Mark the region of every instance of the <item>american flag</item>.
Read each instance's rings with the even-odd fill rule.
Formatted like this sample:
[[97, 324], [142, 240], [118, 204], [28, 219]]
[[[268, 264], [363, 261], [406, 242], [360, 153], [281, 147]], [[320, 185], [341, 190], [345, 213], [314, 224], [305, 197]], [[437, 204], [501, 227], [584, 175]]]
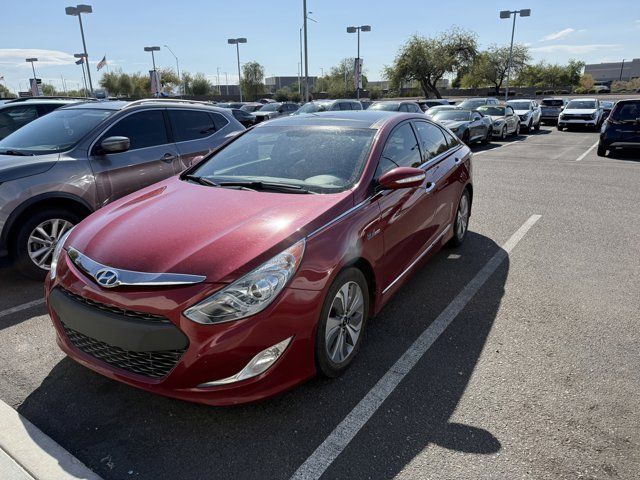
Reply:
[[78, 59], [75, 63], [77, 65], [82, 65], [84, 62], [84, 57], [82, 57]]
[[105, 66], [106, 66], [107, 63], [106, 58], [106, 54], [101, 61], [97, 64], [97, 69], [98, 71]]

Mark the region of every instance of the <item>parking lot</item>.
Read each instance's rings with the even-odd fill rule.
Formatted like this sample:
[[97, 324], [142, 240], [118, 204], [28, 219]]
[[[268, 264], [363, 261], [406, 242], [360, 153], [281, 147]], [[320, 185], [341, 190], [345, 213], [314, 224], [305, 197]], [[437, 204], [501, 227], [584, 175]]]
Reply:
[[[596, 132], [560, 131], [545, 125], [539, 132], [474, 148], [474, 204], [468, 239], [460, 250], [442, 249], [369, 324], [362, 350], [346, 374], [335, 380], [315, 379], [279, 397], [256, 404], [230, 408], [212, 408], [154, 396], [101, 377], [65, 357], [55, 344], [54, 331], [41, 303], [42, 285], [22, 279], [9, 267], [0, 268], [0, 397], [105, 479], [299, 478], [358, 479], [554, 478], [637, 478], [640, 462], [640, 359], [638, 355], [640, 307], [640, 154], [596, 157]], [[451, 322], [441, 334], [434, 334], [414, 367], [396, 376], [397, 388], [380, 388], [378, 383], [405, 354], [422, 334], [448, 318]]]

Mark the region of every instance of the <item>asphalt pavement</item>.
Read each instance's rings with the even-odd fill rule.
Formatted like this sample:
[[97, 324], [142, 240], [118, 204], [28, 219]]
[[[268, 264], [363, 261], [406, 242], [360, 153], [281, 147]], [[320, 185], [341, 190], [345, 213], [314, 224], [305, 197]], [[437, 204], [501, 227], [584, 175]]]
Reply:
[[[116, 383], [79, 366], [60, 352], [42, 305], [8, 310], [42, 298], [42, 285], [21, 279], [9, 268], [0, 268], [0, 398], [105, 479], [287, 479], [300, 472], [303, 465], [319, 465], [324, 479], [548, 479], [636, 479], [640, 470], [640, 329], [640, 152], [601, 159], [595, 153], [596, 132], [560, 131], [548, 125], [538, 132], [474, 148], [474, 202], [468, 238], [460, 249], [444, 249], [418, 271], [368, 327], [360, 354], [345, 376], [334, 380], [316, 379], [272, 400], [231, 408], [213, 408], [163, 398]], [[379, 384], [423, 335], [439, 325], [444, 326], [403, 374], [395, 377], [397, 382], [380, 397]], [[358, 418], [359, 406], [370, 397], [376, 405]]]

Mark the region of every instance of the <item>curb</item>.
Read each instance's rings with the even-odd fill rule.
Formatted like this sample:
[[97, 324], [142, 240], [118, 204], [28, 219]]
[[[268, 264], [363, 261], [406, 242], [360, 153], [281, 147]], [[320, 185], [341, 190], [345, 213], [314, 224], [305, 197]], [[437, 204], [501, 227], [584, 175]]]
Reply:
[[52, 439], [7, 404], [0, 400], [0, 477], [7, 473], [14, 476], [8, 478], [31, 480], [103, 480]]

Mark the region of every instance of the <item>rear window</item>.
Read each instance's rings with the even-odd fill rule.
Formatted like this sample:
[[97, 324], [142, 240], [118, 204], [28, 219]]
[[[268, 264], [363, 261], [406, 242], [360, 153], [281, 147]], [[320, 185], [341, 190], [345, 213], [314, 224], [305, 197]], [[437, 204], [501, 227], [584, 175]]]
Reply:
[[563, 100], [548, 99], [544, 99], [541, 103], [542, 106], [546, 106], [557, 107], [563, 106]]
[[631, 102], [619, 103], [614, 109], [610, 116], [613, 120], [622, 121], [635, 121], [640, 118], [640, 100], [635, 102]]

